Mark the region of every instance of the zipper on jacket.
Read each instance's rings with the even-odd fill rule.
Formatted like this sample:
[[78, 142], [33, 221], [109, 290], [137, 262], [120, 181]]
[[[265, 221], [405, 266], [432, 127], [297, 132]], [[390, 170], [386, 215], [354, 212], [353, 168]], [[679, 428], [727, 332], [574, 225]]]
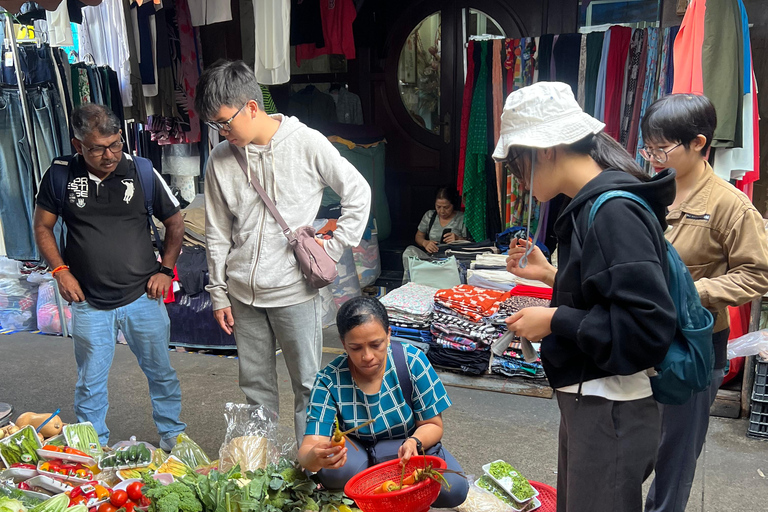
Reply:
[[[255, 291], [254, 289], [256, 285], [255, 280], [255, 273], [259, 261], [263, 240], [263, 233], [265, 225], [266, 206], [262, 200], [261, 224], [259, 230], [258, 236], [256, 258], [252, 267], [249, 282], [252, 293], [252, 303], [255, 302]], [[265, 175], [264, 164], [264, 159], [263, 152], [260, 152], [259, 156], [261, 161], [262, 174]], [[260, 179], [260, 183], [264, 183], [265, 179]], [[257, 172], [257, 180], [259, 178]]]

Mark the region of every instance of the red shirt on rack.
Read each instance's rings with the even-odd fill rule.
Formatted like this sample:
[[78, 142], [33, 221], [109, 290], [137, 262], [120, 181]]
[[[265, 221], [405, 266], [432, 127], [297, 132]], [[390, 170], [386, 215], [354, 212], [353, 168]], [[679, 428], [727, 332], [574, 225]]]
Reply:
[[299, 67], [302, 60], [310, 59], [327, 54], [343, 54], [348, 60], [356, 57], [352, 25], [356, 17], [356, 11], [353, 0], [320, 0], [321, 20], [325, 45], [322, 49], [313, 44], [304, 44], [296, 45], [296, 62]]

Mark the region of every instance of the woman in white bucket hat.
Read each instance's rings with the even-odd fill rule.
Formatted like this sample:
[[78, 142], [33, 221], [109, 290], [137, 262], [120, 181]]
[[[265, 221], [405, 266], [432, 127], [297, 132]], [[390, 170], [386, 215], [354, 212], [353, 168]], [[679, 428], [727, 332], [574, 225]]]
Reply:
[[[513, 172], [539, 201], [547, 201], [562, 193], [569, 198], [556, 222], [559, 269], [552, 267], [537, 248], [511, 248], [507, 269], [518, 276], [541, 280], [555, 287], [550, 308], [526, 308], [506, 320], [510, 330], [530, 340], [542, 340], [541, 359], [561, 410], [558, 470], [558, 512], [642, 511], [642, 483], [653, 471], [660, 428], [659, 414], [646, 370], [661, 362], [675, 334], [676, 312], [665, 280], [668, 271], [663, 231], [666, 209], [675, 196], [674, 171], [666, 171], [650, 179], [618, 143], [603, 132], [604, 125], [581, 110], [568, 84], [544, 81], [509, 94], [503, 111], [501, 136], [493, 156], [498, 161], [507, 162]], [[641, 196], [653, 209], [654, 215], [632, 199], [616, 198], [602, 205], [590, 225], [588, 218], [592, 205], [600, 194], [617, 188]]]

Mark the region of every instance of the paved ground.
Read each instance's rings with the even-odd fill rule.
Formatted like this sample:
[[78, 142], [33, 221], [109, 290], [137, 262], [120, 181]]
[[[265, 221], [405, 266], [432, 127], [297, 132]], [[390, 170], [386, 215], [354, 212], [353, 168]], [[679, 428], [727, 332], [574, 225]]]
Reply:
[[[555, 401], [543, 399], [448, 387], [454, 406], [445, 413], [446, 432], [444, 442], [471, 475], [481, 473], [482, 464], [501, 458], [511, 462], [530, 478], [552, 485], [556, 484], [556, 448], [558, 413]], [[765, 511], [768, 507], [768, 455], [768, 443], [745, 438], [746, 421], [713, 418], [706, 448], [705, 461], [701, 459], [688, 511], [726, 512], [739, 511]], [[33, 334], [14, 334], [0, 337], [0, 400], [12, 403], [18, 411], [50, 412], [61, 407], [63, 421], [74, 422], [73, 395], [76, 373], [70, 340]], [[244, 401], [237, 382], [237, 359], [189, 353], [171, 353], [171, 359], [180, 376], [183, 392], [183, 419], [188, 425], [188, 432], [212, 458], [216, 456], [225, 432], [223, 409], [225, 403]], [[147, 383], [128, 347], [118, 345], [110, 377], [111, 408], [108, 417], [113, 443], [131, 436], [156, 443], [158, 439], [152, 422]], [[283, 362], [278, 358], [282, 411], [292, 411], [292, 397], [289, 380]], [[335, 332], [331, 329], [326, 332], [326, 346], [330, 352], [339, 345]], [[293, 433], [291, 413], [284, 415], [280, 429], [287, 434]], [[325, 363], [336, 356], [332, 353], [325, 353]], [[702, 487], [704, 487], [704, 505], [702, 509]]]

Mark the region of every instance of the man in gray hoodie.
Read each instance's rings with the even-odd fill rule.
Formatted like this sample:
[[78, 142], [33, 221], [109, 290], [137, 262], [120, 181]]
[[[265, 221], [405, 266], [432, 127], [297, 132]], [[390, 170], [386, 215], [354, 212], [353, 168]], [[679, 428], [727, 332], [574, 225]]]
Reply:
[[[320, 132], [309, 128], [294, 117], [265, 114], [260, 87], [252, 70], [243, 62], [220, 61], [204, 72], [198, 81], [195, 104], [199, 116], [226, 139], [213, 149], [208, 160], [205, 179], [206, 233], [210, 293], [216, 320], [224, 331], [235, 335], [239, 357], [239, 383], [249, 403], [265, 406], [278, 413], [278, 398], [276, 364], [276, 339], [280, 344], [291, 378], [294, 395], [295, 433], [300, 444], [304, 432], [308, 399], [321, 361], [322, 347], [321, 305], [318, 291], [309, 286], [281, 229], [250, 183], [258, 180], [292, 230], [312, 223], [320, 206], [324, 188], [329, 185], [341, 198], [342, 213], [332, 239], [319, 242], [333, 260], [338, 261], [346, 248], [358, 245], [368, 221], [371, 199], [370, 187], [364, 178], [332, 145]], [[247, 163], [247, 171], [241, 167], [231, 150], [231, 145], [243, 154]]]

